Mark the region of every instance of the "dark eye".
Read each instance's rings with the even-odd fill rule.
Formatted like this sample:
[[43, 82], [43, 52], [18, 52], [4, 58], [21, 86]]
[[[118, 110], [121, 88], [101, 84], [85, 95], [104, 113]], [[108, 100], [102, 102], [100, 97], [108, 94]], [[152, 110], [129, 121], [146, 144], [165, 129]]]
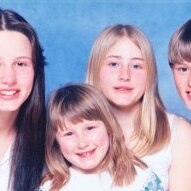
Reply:
[[18, 61], [17, 63], [16, 61], [16, 65], [22, 67], [27, 65], [27, 63], [22, 61]]
[[65, 136], [72, 136], [73, 134], [73, 132], [68, 132], [63, 135]]
[[186, 67], [181, 67], [180, 70], [183, 72], [185, 72], [189, 69]]
[[112, 62], [107, 65], [114, 67], [119, 66], [119, 64], [115, 62]]
[[88, 125], [87, 130], [92, 130], [96, 128], [95, 126], [89, 126]]

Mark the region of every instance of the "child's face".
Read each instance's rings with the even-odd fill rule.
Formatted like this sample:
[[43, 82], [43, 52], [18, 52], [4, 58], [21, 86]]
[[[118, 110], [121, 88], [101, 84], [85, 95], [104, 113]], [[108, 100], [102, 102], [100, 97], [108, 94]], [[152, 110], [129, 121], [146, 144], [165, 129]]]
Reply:
[[76, 124], [72, 123], [71, 122], [66, 120], [65, 123], [67, 128], [63, 130], [59, 130], [56, 134], [56, 138], [63, 156], [73, 165], [73, 167], [81, 171], [86, 173], [88, 172], [90, 173], [99, 170], [95, 168], [101, 163], [101, 162], [104, 158], [109, 148], [109, 139], [107, 131], [105, 126], [103, 122], [98, 120], [94, 121], [90, 120], [84, 120]]
[[191, 109], [191, 63], [185, 62], [181, 63], [177, 63], [173, 65], [172, 69], [175, 81], [176, 86], [179, 93], [179, 94], [183, 100], [187, 107], [187, 108]]
[[108, 52], [103, 62], [100, 72], [100, 87], [102, 91], [109, 101], [118, 107], [127, 108], [134, 106], [138, 104], [138, 106], [143, 95], [144, 95], [146, 83], [146, 73], [145, 64], [140, 49], [129, 39], [125, 37], [119, 40]]

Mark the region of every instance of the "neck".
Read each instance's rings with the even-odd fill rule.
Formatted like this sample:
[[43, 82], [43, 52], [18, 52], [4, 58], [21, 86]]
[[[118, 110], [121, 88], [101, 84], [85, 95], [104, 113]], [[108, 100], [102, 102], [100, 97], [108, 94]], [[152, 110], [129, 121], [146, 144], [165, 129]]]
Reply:
[[133, 134], [136, 127], [136, 123], [137, 117], [140, 111], [141, 107], [141, 103], [140, 103], [131, 107], [125, 108], [119, 107], [115, 107], [117, 106], [112, 105], [112, 110], [119, 124], [123, 131], [126, 141], [127, 144], [130, 145], [131, 145], [130, 142], [132, 143], [132, 141], [130, 140]]

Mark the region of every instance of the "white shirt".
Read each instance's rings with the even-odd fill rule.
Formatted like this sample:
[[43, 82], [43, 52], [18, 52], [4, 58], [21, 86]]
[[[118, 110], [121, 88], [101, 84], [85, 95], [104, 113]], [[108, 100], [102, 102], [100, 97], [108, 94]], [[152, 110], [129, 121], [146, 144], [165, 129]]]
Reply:
[[10, 173], [11, 159], [11, 152], [12, 154], [11, 149], [12, 147], [10, 146], [5, 154], [3, 158], [0, 162], [0, 190], [3, 191], [8, 191], [8, 186]]
[[170, 127], [171, 135], [171, 139], [170, 144], [158, 152], [151, 155], [148, 155], [142, 158], [143, 161], [155, 172], [162, 182], [163, 187], [164, 185], [164, 190], [167, 191], [168, 189], [168, 183], [169, 169], [171, 164], [172, 156], [172, 147], [174, 139], [176, 129], [174, 128], [173, 123], [175, 115], [167, 113], [168, 118]]
[[[128, 186], [124, 186], [120, 187], [112, 185], [112, 179], [110, 175], [107, 171], [105, 171], [100, 174], [85, 174], [78, 171], [72, 168], [70, 168], [70, 177], [69, 182], [65, 185], [58, 191], [128, 191], [145, 191], [145, 187], [153, 188], [148, 190], [151, 191], [163, 191], [163, 189], [157, 184], [159, 184], [159, 180], [153, 172], [149, 169], [144, 170], [140, 169], [137, 170], [137, 175], [135, 180], [132, 184]], [[51, 187], [51, 181], [46, 181], [43, 186], [39, 188], [39, 191], [49, 191]], [[150, 185], [151, 187], [148, 186]]]

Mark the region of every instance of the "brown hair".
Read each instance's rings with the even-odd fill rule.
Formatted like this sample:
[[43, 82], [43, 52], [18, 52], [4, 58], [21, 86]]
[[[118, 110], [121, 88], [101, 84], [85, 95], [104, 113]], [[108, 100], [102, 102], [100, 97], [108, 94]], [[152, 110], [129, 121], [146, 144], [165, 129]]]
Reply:
[[59, 150], [58, 143], [56, 142], [55, 135], [58, 129], [62, 129], [65, 119], [69, 120], [73, 123], [76, 123], [84, 119], [91, 120], [99, 120], [103, 121], [107, 130], [110, 142], [109, 149], [105, 157], [99, 166], [100, 169], [107, 169], [113, 178], [115, 184], [120, 186], [126, 184], [130, 183], [134, 180], [136, 173], [134, 163], [142, 167], [146, 166], [145, 164], [131, 154], [125, 146], [125, 142], [122, 131], [119, 126], [113, 115], [107, 102], [102, 94], [92, 86], [85, 84], [69, 84], [57, 90], [52, 94], [48, 104], [47, 119], [46, 146], [46, 159], [47, 165], [49, 172], [44, 178], [43, 182], [49, 179], [52, 181], [52, 187], [51, 191], [56, 190], [60, 188], [68, 182], [70, 176], [69, 172], [69, 168], [72, 164], [66, 161]]

